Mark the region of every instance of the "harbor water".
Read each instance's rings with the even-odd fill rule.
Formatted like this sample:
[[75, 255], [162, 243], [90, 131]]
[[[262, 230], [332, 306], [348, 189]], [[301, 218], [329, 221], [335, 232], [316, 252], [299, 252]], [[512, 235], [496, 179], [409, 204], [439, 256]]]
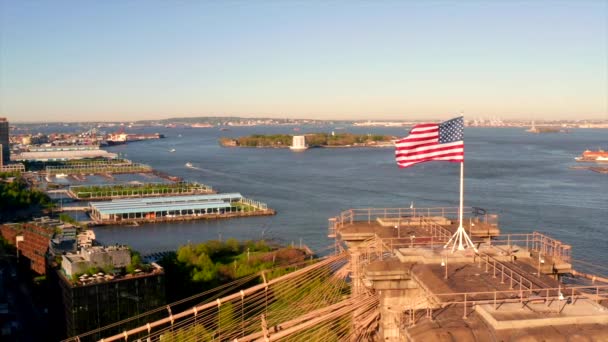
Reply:
[[[236, 238], [241, 239], [273, 238], [286, 243], [303, 243], [320, 252], [333, 242], [327, 238], [327, 219], [348, 208], [390, 207], [433, 207], [458, 205], [459, 165], [455, 163], [437, 162], [423, 163], [407, 169], [400, 169], [395, 165], [393, 148], [321, 148], [295, 152], [285, 149], [227, 148], [218, 146], [218, 138], [222, 136], [234, 137], [252, 134], [294, 133], [293, 127], [283, 126], [232, 127], [227, 131], [211, 128], [132, 128], [134, 132], [158, 132], [165, 134], [166, 138], [106, 148], [136, 162], [145, 163], [163, 172], [210, 185], [221, 192], [240, 192], [246, 197], [264, 202], [277, 211], [277, 216], [224, 220], [150, 224], [135, 227], [111, 226], [95, 228], [97, 239], [106, 244], [125, 243], [144, 253], [176, 249], [180, 245], [214, 239]], [[608, 175], [583, 170], [575, 170], [568, 168], [577, 164], [573, 159], [587, 148], [606, 147], [608, 135], [606, 130], [575, 129], [569, 133], [531, 134], [520, 128], [465, 128], [465, 205], [485, 208], [488, 212], [499, 214], [500, 227], [504, 233], [541, 231], [572, 245], [575, 258], [608, 264]], [[404, 128], [346, 127], [348, 132], [405, 136], [408, 130]], [[297, 134], [312, 132], [332, 132], [333, 126], [301, 127]]]

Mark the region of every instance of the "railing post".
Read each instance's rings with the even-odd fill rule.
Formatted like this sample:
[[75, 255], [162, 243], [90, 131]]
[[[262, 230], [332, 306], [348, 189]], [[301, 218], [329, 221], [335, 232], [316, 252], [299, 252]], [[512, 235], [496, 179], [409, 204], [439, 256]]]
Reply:
[[496, 260], [494, 260], [493, 263], [493, 278], [496, 278]]
[[464, 293], [464, 302], [463, 309], [464, 307], [463, 314], [463, 319], [467, 319], [467, 308], [466, 310], [467, 302], [467, 293]]
[[486, 256], [486, 260], [485, 267], [486, 265], [485, 269], [485, 273], [488, 273], [489, 260], [489, 256], [487, 254]]
[[497, 293], [495, 289], [494, 294], [494, 309], [496, 312], [497, 308]]
[[519, 290], [521, 293], [522, 289], [522, 277], [520, 274], [519, 286]]

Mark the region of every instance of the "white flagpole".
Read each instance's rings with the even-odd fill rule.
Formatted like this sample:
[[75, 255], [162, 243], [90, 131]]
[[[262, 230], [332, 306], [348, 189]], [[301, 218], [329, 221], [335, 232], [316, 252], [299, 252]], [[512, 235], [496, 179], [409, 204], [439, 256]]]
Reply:
[[467, 247], [471, 247], [475, 252], [479, 252], [475, 246], [466, 232], [463, 226], [463, 216], [464, 188], [464, 158], [461, 163], [460, 170], [460, 194], [459, 217], [459, 225], [456, 231], [452, 237], [448, 241], [444, 246], [444, 248], [447, 248], [453, 240], [452, 253], [457, 249], [459, 250], [463, 250]]
[[[464, 160], [459, 164], [461, 164], [460, 171], [460, 197], [459, 218], [459, 224], [458, 231], [463, 230], [464, 230], [463, 225], [463, 200], [464, 194], [463, 196], [464, 190]], [[462, 244], [462, 234], [460, 234], [458, 244], [458, 250], [464, 250], [464, 248]]]

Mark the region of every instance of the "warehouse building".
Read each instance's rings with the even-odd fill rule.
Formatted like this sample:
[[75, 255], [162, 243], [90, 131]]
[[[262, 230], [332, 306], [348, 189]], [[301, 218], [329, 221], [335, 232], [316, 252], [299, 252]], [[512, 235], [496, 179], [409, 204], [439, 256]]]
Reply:
[[91, 218], [97, 222], [145, 221], [165, 220], [224, 214], [232, 212], [239, 212], [244, 208], [238, 204], [245, 200], [240, 193], [227, 193], [225, 194], [193, 195], [189, 196], [154, 197], [147, 198], [125, 199], [90, 203], [90, 212]]

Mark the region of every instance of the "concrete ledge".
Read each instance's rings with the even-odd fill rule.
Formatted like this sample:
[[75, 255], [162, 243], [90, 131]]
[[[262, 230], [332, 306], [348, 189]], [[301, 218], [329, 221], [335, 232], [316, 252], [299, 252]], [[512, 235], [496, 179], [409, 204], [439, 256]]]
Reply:
[[[521, 329], [550, 326], [565, 325], [597, 324], [608, 325], [608, 310], [595, 302], [585, 299], [580, 299], [574, 304], [568, 304], [564, 301], [554, 301], [548, 306], [544, 304], [529, 304], [532, 308], [531, 310], [528, 306], [522, 307], [522, 303], [506, 303], [501, 305], [498, 310], [494, 310], [493, 304], [476, 305], [475, 310], [486, 322], [496, 330], [513, 329]], [[544, 309], [542, 312], [532, 311], [536, 307]], [[556, 312], [563, 307], [560, 313]]]

